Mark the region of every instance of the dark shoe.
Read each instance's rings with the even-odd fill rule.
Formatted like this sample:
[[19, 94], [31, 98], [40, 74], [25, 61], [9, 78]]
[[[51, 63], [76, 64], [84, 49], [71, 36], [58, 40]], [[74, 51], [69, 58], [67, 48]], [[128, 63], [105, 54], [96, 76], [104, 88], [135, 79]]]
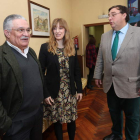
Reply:
[[93, 86], [89, 85], [89, 87], [87, 84], [87, 88], [93, 90], [94, 89]]
[[122, 140], [119, 136], [112, 134], [109, 135], [103, 138], [103, 140]]

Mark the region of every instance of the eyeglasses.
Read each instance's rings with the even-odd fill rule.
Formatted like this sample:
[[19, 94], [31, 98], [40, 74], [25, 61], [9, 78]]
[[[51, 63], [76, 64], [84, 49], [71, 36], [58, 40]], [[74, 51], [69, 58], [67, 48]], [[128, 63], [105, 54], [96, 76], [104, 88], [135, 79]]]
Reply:
[[31, 34], [32, 30], [29, 28], [30, 29], [19, 28], [17, 29], [12, 29], [10, 30], [14, 30], [18, 32], [19, 33], [23, 33], [21, 34], [25, 33], [25, 31], [29, 34]]
[[114, 18], [117, 14], [121, 14], [119, 13], [111, 13], [113, 14], [109, 14], [108, 17], [109, 19], [109, 17]]

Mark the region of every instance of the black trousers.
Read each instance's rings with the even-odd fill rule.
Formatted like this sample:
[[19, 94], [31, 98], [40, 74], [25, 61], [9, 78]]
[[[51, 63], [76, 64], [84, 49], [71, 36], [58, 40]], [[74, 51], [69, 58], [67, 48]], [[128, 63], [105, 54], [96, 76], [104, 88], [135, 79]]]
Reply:
[[8, 130], [4, 136], [3, 140], [42, 140], [42, 133], [43, 117], [43, 111], [42, 104], [41, 106], [37, 113], [31, 117], [24, 120], [16, 121], [12, 123], [12, 125], [9, 130]]
[[[69, 140], [74, 140], [76, 127], [75, 121], [71, 121], [73, 122], [67, 123], [67, 127], [69, 138]], [[55, 133], [57, 140], [63, 140], [63, 133], [62, 129], [62, 125], [59, 121], [55, 123], [54, 124]]]
[[121, 137], [122, 137], [123, 121], [123, 112], [124, 110], [125, 118], [125, 132], [126, 140], [138, 140], [139, 128], [139, 114], [140, 98], [130, 98], [132, 99], [124, 98], [119, 98], [115, 93], [113, 85], [112, 86], [107, 94], [107, 100], [110, 113], [113, 125], [112, 128], [112, 133], [117, 135]]
[[92, 82], [94, 72], [95, 66], [93, 64], [92, 68], [89, 68], [89, 73], [88, 77], [87, 86], [90, 86]]

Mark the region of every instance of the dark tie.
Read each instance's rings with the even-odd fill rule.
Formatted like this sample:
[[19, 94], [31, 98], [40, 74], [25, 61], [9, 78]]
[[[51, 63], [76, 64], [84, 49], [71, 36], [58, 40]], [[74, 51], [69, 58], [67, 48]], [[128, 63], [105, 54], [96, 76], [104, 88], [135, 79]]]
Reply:
[[112, 56], [113, 62], [115, 60], [117, 53], [118, 43], [119, 39], [119, 35], [120, 31], [116, 31], [116, 35], [113, 42], [112, 49]]

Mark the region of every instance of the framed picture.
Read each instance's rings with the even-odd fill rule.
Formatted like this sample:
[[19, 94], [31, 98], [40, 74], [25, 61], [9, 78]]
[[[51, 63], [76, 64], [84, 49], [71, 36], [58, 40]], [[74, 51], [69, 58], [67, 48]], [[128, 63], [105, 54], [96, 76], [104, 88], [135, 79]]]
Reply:
[[50, 9], [46, 7], [36, 3], [29, 0], [28, 0], [29, 16], [30, 28], [31, 26], [32, 32], [32, 37], [49, 37], [50, 35]]
[[137, 22], [140, 21], [140, 0], [128, 0], [128, 6], [130, 18], [129, 22], [132, 26], [133, 25]]

